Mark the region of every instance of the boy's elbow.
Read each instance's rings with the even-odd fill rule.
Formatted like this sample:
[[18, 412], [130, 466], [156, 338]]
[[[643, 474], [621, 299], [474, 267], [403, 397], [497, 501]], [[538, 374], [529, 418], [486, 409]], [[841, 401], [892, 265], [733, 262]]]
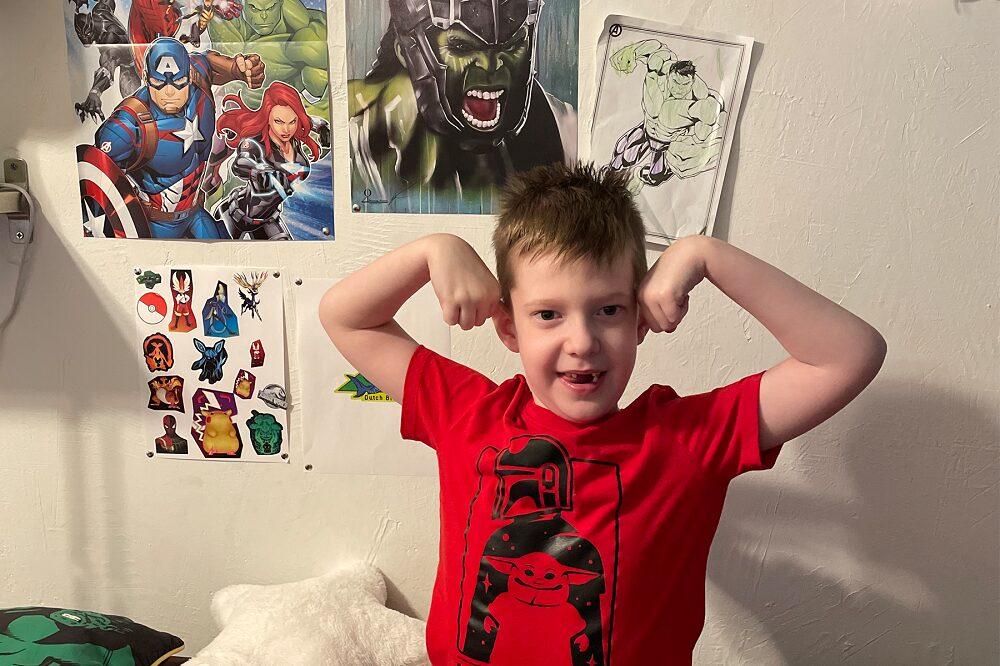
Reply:
[[333, 304], [330, 298], [330, 289], [324, 293], [319, 302], [317, 310], [317, 314], [322, 325], [326, 328], [328, 323], [334, 319]]
[[337, 333], [343, 329], [336, 305], [336, 297], [332, 288], [321, 297], [319, 304], [317, 313], [321, 324], [333, 342], [336, 343]]
[[869, 326], [869, 330], [865, 342], [860, 345], [859, 354], [859, 365], [858, 372], [865, 386], [873, 380], [882, 367], [887, 354], [887, 343], [884, 337], [875, 329]]

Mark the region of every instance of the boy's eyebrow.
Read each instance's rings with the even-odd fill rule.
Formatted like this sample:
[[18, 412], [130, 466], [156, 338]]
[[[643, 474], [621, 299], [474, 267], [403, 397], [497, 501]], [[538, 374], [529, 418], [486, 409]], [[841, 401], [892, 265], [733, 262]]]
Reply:
[[[635, 300], [636, 296], [635, 292], [625, 292], [619, 291], [614, 293], [604, 294], [590, 299], [593, 304], [616, 304], [622, 302], [630, 302]], [[563, 303], [562, 299], [558, 297], [549, 297], [526, 301], [522, 307], [533, 309], [549, 309], [557, 307]]]
[[539, 308], [543, 309], [557, 305], [558, 301], [554, 299], [537, 299], [523, 303], [523, 307], [532, 309]]

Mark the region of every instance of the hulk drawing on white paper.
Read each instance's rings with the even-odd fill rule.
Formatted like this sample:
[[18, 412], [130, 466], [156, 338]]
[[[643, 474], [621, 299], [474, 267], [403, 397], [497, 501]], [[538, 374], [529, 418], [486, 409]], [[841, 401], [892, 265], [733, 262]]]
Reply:
[[666, 45], [655, 39], [647, 39], [621, 47], [608, 60], [616, 71], [626, 75], [632, 74], [638, 65], [645, 68], [642, 101], [643, 120], [627, 131], [615, 143], [610, 168], [631, 171], [630, 190], [636, 195], [647, 185], [655, 187], [664, 183], [672, 177], [689, 178], [716, 168], [722, 151], [727, 114], [719, 93], [711, 89], [698, 74], [692, 60], [682, 60]]

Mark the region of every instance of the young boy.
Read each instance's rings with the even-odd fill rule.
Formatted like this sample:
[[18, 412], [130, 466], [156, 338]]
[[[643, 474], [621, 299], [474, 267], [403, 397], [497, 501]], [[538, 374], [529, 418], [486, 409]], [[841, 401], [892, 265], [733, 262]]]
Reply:
[[[334, 344], [361, 373], [402, 404], [401, 434], [435, 448], [440, 472], [440, 553], [427, 631], [427, 649], [433, 664], [649, 665], [689, 663], [704, 620], [704, 585], [707, 559], [729, 481], [741, 472], [772, 467], [781, 444], [811, 429], [841, 409], [874, 378], [885, 355], [885, 341], [868, 324], [764, 262], [711, 237], [689, 237], [672, 244], [647, 273], [642, 221], [619, 172], [551, 165], [518, 176], [507, 185], [494, 237], [499, 282], [469, 245], [455, 236], [436, 233], [394, 250], [331, 288], [320, 304], [320, 317]], [[770, 370], [704, 394], [681, 398], [669, 387], [654, 385], [623, 410], [617, 406], [633, 370], [637, 347], [648, 332], [674, 331], [687, 311], [689, 292], [705, 278], [766, 326], [790, 355]], [[400, 305], [430, 280], [448, 324], [468, 330], [491, 318], [503, 345], [520, 356], [525, 372], [498, 385], [477, 372], [419, 346], [392, 320]]]

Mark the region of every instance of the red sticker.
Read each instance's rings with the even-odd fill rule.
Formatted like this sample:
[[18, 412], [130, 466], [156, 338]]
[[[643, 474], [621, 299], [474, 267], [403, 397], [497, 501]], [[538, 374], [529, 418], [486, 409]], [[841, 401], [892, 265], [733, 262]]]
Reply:
[[147, 292], [140, 297], [137, 303], [137, 313], [140, 319], [146, 324], [155, 325], [161, 323], [165, 318], [167, 314], [167, 304], [165, 299], [157, 293], [151, 292]]

